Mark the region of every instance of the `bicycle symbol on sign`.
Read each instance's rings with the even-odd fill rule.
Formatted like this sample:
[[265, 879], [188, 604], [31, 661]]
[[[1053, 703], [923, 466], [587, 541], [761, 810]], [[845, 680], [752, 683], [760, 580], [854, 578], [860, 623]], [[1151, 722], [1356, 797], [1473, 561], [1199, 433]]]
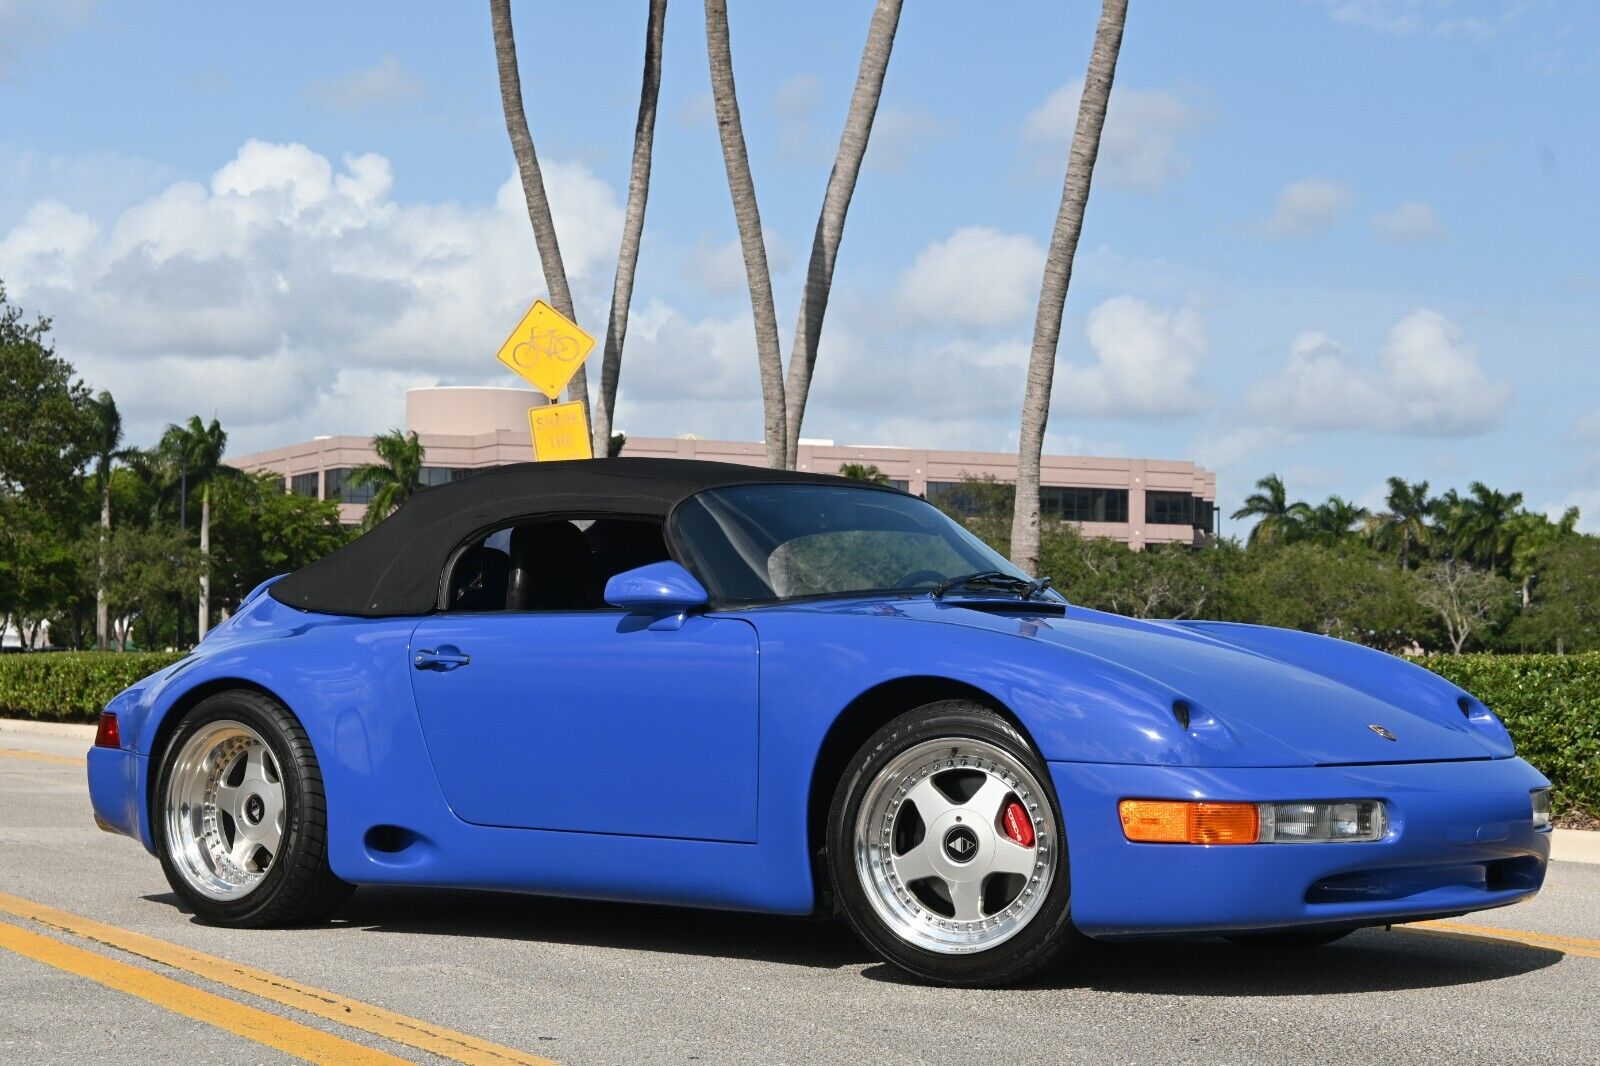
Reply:
[[552, 328], [533, 330], [527, 339], [516, 345], [511, 354], [512, 360], [520, 367], [532, 367], [540, 359], [565, 363], [575, 361], [579, 356], [579, 347], [577, 339]]

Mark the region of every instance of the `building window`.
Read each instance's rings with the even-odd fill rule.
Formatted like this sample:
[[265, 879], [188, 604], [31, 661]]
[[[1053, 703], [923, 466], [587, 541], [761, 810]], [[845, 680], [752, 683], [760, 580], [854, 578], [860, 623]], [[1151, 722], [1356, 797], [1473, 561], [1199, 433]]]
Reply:
[[1194, 526], [1196, 522], [1196, 499], [1189, 493], [1151, 490], [1146, 492], [1146, 523], [1156, 525], [1181, 525]]
[[426, 488], [462, 480], [480, 472], [474, 468], [454, 468], [438, 466], [423, 466], [421, 470], [420, 484]]
[[1195, 502], [1196, 513], [1195, 518], [1195, 528], [1210, 533], [1216, 528], [1216, 504], [1211, 501], [1196, 497]]
[[318, 473], [312, 472], [293, 475], [290, 482], [290, 490], [294, 493], [315, 498], [319, 496]]
[[891, 479], [887, 482], [889, 486], [906, 492], [909, 488], [909, 481], [902, 479]]
[[1082, 522], [1127, 523], [1128, 519], [1129, 493], [1126, 489], [1041, 486], [1041, 515], [1046, 518], [1065, 521]]
[[967, 517], [974, 517], [998, 513], [1010, 513], [1013, 508], [1015, 485], [994, 480], [969, 479], [961, 482], [927, 482], [925, 498], [947, 513]]
[[325, 498], [351, 504], [363, 504], [371, 502], [375, 491], [370, 481], [358, 484], [350, 480], [351, 468], [331, 468], [325, 471]]

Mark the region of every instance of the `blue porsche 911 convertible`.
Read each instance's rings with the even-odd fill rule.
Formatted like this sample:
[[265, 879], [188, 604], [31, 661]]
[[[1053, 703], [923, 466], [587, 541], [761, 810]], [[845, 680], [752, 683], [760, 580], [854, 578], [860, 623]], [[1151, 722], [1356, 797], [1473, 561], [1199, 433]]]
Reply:
[[120, 694], [106, 706], [88, 772], [97, 821], [154, 852], [178, 896], [204, 921], [235, 927], [305, 923], [328, 915], [356, 885], [452, 886], [801, 915], [837, 908], [882, 957], [924, 979], [956, 985], [995, 985], [1033, 975], [1089, 939], [1218, 935], [1253, 944], [1316, 945], [1368, 926], [1455, 915], [1525, 900], [1540, 890], [1549, 856], [1549, 782], [1521, 758], [1492, 710], [1441, 677], [1392, 656], [1316, 635], [1238, 624], [1139, 621], [1080, 608], [1014, 567], [927, 502], [897, 490], [824, 476], [697, 462], [622, 458], [503, 467], [423, 492], [350, 546], [257, 590], [188, 657]]

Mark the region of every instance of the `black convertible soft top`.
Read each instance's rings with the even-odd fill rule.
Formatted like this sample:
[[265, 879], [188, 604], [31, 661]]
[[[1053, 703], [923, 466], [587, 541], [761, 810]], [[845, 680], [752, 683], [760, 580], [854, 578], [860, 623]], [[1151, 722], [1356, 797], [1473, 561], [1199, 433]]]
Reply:
[[288, 606], [321, 613], [373, 617], [430, 614], [437, 606], [441, 575], [453, 551], [474, 535], [492, 531], [523, 519], [564, 514], [621, 515], [661, 518], [682, 499], [709, 488], [747, 484], [782, 483], [862, 484], [833, 476], [693, 460], [618, 457], [602, 459], [516, 464], [492, 468], [466, 479], [423, 490], [383, 522], [348, 545], [272, 584], [268, 594]]

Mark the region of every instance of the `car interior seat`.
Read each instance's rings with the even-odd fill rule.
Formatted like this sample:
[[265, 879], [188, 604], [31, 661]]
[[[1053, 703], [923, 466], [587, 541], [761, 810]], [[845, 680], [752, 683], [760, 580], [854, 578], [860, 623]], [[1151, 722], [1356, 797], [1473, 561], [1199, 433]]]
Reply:
[[515, 611], [585, 610], [600, 606], [589, 548], [583, 533], [569, 520], [518, 525], [511, 532], [509, 543], [510, 570], [505, 599], [505, 609]]
[[509, 560], [507, 554], [499, 549], [480, 544], [467, 549], [458, 560], [452, 573], [451, 586], [447, 602], [450, 610], [473, 611], [499, 610], [504, 609], [509, 570]]

